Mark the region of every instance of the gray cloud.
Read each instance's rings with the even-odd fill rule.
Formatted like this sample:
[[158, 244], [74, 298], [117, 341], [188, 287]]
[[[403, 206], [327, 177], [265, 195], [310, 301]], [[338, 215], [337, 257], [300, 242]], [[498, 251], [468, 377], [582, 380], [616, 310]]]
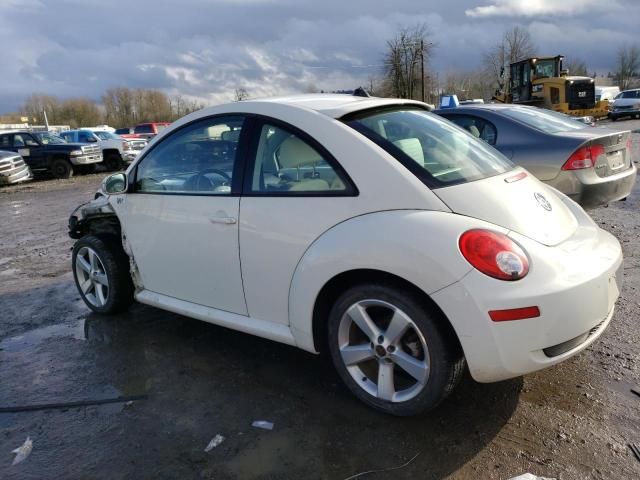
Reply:
[[[442, 72], [480, 68], [481, 52], [497, 42], [504, 30], [518, 24], [530, 31], [542, 54], [562, 54], [583, 58], [591, 69], [605, 71], [613, 69], [616, 48], [623, 43], [633, 42], [640, 6], [630, 0], [616, 0], [617, 8], [598, 9], [596, 16], [592, 0], [555, 1], [555, 8], [564, 4], [561, 17], [549, 10], [550, 0], [531, 2], [468, 0], [428, 3], [417, 0], [400, 0], [384, 5], [363, 0], [343, 1], [327, 0], [310, 4], [291, 0], [183, 0], [179, 2], [136, 0], [1, 0], [0, 5], [0, 42], [3, 46], [2, 86], [0, 90], [0, 111], [15, 111], [29, 93], [42, 92], [62, 96], [87, 96], [98, 99], [105, 89], [117, 85], [158, 88], [215, 103], [231, 100], [235, 87], [245, 87], [253, 97], [304, 91], [310, 85], [326, 89], [352, 88], [365, 83], [370, 75], [379, 73], [386, 40], [392, 37], [400, 25], [428, 24], [435, 46], [430, 68]], [[503, 13], [487, 14], [483, 7], [494, 7]], [[518, 9], [520, 4], [533, 5], [524, 13]]]

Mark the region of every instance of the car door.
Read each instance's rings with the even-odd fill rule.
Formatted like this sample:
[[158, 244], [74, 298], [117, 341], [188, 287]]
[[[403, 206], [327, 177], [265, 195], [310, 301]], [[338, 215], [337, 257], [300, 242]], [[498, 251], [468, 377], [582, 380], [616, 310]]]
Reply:
[[43, 146], [29, 133], [14, 133], [12, 141], [12, 150], [20, 154], [32, 170], [47, 169], [47, 162], [46, 153]]
[[[239, 314], [247, 314], [241, 276], [238, 237], [239, 195], [241, 189], [244, 148], [244, 116], [228, 115], [196, 121], [173, 132], [156, 144], [136, 165], [131, 190], [121, 201], [126, 205], [117, 205], [125, 234], [129, 243], [145, 289], [154, 292], [201, 305]], [[222, 140], [222, 134], [227, 131], [238, 131], [232, 140]]]
[[241, 203], [240, 245], [242, 272], [249, 316], [276, 324], [288, 323], [288, 303], [291, 280], [298, 262], [310, 245], [327, 230], [349, 217], [357, 202], [357, 189], [331, 154], [308, 135], [288, 125], [272, 119], [256, 119], [252, 129], [254, 133], [248, 158]]

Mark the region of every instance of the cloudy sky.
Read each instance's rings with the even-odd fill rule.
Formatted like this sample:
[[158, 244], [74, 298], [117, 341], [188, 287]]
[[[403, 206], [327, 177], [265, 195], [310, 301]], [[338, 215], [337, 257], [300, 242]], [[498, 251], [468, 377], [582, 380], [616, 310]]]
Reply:
[[392, 38], [399, 27], [425, 23], [436, 46], [430, 67], [441, 73], [479, 68], [482, 52], [497, 42], [503, 31], [517, 24], [529, 30], [541, 54], [564, 54], [586, 60], [589, 69], [605, 72], [613, 68], [616, 50], [621, 44], [638, 42], [639, 0], [453, 0], [446, 1], [412, 0], [377, 1], [355, 0], [0, 0], [0, 44], [2, 48], [0, 75], [0, 112], [15, 111], [29, 94], [37, 91], [62, 97], [87, 96], [98, 100], [103, 91], [111, 86], [148, 87], [199, 98], [211, 104], [232, 100], [234, 88], [243, 87], [253, 96], [302, 92], [311, 85], [325, 89], [351, 88], [366, 83], [369, 75], [379, 73], [386, 40]]

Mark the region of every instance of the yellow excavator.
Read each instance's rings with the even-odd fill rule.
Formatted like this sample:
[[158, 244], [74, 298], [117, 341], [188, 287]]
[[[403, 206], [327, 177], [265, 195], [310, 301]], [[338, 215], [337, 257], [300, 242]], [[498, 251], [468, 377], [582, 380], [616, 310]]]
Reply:
[[[496, 102], [533, 105], [564, 113], [572, 116], [600, 118], [608, 116], [608, 100], [595, 101], [595, 83], [593, 78], [581, 76], [570, 76], [568, 71], [562, 69], [564, 56], [559, 55], [554, 57], [534, 57], [521, 60], [510, 65], [509, 85], [506, 89], [503, 79], [492, 99]], [[501, 79], [504, 78], [504, 69], [501, 73]]]

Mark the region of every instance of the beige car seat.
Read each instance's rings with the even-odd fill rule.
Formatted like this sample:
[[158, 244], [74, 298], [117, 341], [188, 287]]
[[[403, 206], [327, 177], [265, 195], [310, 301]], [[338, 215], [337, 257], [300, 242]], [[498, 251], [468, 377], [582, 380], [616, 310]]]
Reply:
[[397, 140], [392, 143], [401, 150], [407, 155], [421, 166], [424, 167], [425, 162], [424, 153], [422, 146], [418, 138], [407, 138], [405, 139]]
[[322, 161], [323, 159], [318, 152], [303, 141], [296, 137], [292, 136], [283, 141], [278, 150], [278, 163], [280, 169], [297, 169], [296, 179], [291, 184], [289, 191], [316, 191], [329, 190], [329, 185], [326, 180], [318, 178], [300, 178], [300, 167], [311, 167]]

